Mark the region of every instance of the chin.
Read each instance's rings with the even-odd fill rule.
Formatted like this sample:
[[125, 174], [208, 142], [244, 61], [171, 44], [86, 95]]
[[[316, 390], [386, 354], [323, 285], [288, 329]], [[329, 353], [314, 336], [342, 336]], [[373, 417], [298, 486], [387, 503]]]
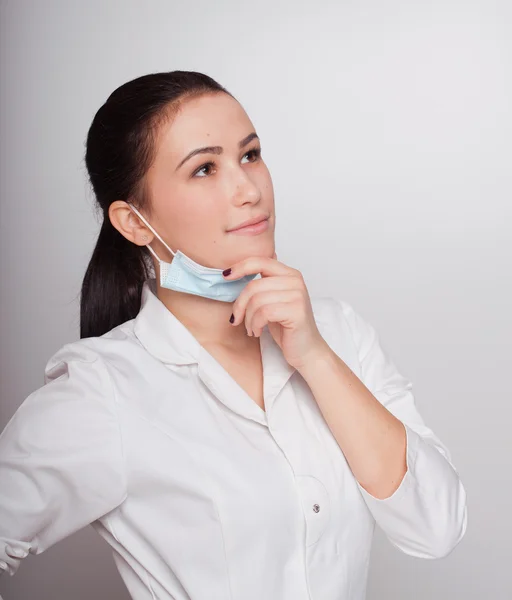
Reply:
[[272, 258], [275, 251], [275, 244], [270, 242], [257, 245], [253, 248], [246, 248], [241, 251], [239, 255], [240, 256], [239, 260], [243, 260], [250, 257], [267, 257]]
[[[275, 241], [273, 238], [269, 239], [257, 239], [256, 236], [252, 239], [254, 243], [247, 243], [251, 238], [239, 238], [235, 246], [229, 247], [223, 255], [227, 259], [215, 261], [219, 264], [226, 265], [226, 268], [231, 266], [237, 262], [253, 257], [272, 258], [276, 251], [275, 246]], [[215, 260], [211, 258], [210, 261]]]

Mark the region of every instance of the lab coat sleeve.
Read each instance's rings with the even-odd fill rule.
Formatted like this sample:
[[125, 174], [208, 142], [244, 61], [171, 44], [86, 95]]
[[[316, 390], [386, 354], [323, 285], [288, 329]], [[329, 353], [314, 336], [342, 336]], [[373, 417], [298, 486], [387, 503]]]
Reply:
[[447, 448], [424, 422], [416, 407], [411, 382], [401, 375], [388, 353], [381, 344], [375, 328], [365, 320], [347, 302], [339, 301], [353, 335], [361, 367], [361, 380], [384, 406], [403, 423], [406, 434], [406, 451], [407, 471], [399, 486], [391, 496], [382, 500], [375, 497], [358, 484], [361, 493], [378, 526], [382, 529], [391, 543], [407, 554], [421, 558], [439, 558], [448, 555], [464, 536], [467, 525], [466, 493]]
[[82, 342], [64, 345], [49, 361], [45, 367], [44, 385], [29, 395], [22, 403], [0, 435], [0, 571], [14, 575], [23, 559], [30, 553], [39, 554], [55, 543], [97, 519], [119, 505], [126, 496], [126, 486], [122, 444], [114, 392], [105, 363], [92, 349]]

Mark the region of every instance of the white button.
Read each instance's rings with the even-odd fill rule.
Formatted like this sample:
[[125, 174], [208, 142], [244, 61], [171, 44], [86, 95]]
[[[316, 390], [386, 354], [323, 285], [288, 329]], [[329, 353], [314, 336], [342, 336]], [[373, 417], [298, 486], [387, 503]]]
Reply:
[[330, 504], [329, 495], [326, 486], [316, 477], [312, 475], [296, 475], [296, 481], [306, 520], [306, 546], [310, 546], [318, 541], [327, 529], [330, 521]]

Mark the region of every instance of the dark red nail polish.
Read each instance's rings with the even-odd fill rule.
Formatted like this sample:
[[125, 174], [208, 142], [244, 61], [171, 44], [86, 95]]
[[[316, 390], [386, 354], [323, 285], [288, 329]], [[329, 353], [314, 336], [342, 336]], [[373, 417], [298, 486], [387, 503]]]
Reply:
[[230, 268], [227, 269], [223, 271], [223, 276], [229, 276], [231, 273], [232, 269]]
[[229, 318], [230, 323], [233, 323], [234, 321], [234, 314], [231, 314], [230, 320]]

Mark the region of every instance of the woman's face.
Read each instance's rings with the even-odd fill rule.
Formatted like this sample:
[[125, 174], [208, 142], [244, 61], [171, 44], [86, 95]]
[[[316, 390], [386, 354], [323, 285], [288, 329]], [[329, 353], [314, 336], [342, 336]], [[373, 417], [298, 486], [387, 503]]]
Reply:
[[[259, 154], [261, 147], [250, 119], [237, 101], [224, 92], [186, 100], [170, 123], [162, 126], [158, 136], [155, 159], [147, 174], [146, 182], [151, 200], [151, 216], [145, 215], [149, 222], [175, 253], [177, 249], [204, 266], [223, 269], [249, 256], [273, 256], [275, 220], [273, 187], [270, 172]], [[229, 231], [250, 219], [269, 216], [267, 229], [260, 234], [242, 235]], [[172, 257], [155, 236], [150, 244], [162, 260], [170, 261]], [[191, 156], [192, 152], [205, 148]]]

